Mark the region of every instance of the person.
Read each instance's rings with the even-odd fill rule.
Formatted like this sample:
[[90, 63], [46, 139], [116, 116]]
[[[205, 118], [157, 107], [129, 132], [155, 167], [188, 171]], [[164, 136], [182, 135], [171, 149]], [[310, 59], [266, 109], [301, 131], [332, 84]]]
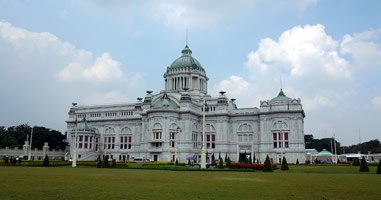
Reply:
[[192, 159], [192, 164], [191, 162], [192, 165], [192, 169], [194, 166], [194, 161]]
[[101, 161], [102, 160], [98, 159], [97, 166], [97, 168], [101, 168]]

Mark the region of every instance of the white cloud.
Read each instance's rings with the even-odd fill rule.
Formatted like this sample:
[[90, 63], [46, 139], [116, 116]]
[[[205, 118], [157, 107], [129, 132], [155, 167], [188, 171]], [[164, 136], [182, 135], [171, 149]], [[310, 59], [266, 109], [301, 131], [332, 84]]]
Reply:
[[307, 25], [303, 27], [297, 26], [284, 32], [277, 41], [267, 38], [261, 40], [257, 51], [249, 53], [247, 62], [246, 63], [247, 68], [253, 73], [265, 73], [263, 72], [274, 73], [280, 75], [282, 71], [286, 71], [289, 76], [297, 78], [304, 78], [314, 76], [322, 76], [333, 79], [346, 79], [351, 78], [351, 73], [348, 62], [337, 53], [338, 42], [332, 39], [332, 37], [326, 34], [323, 25], [317, 25], [313, 26]]
[[358, 67], [362, 68], [371, 67], [377, 67], [381, 65], [381, 44], [373, 42], [381, 37], [381, 29], [376, 30], [372, 30], [359, 33], [355, 33], [352, 35], [347, 34], [343, 38], [341, 45], [341, 54], [347, 54], [351, 55], [354, 59]]
[[147, 17], [158, 23], [170, 28], [181, 31], [191, 28], [209, 28], [217, 24], [224, 19], [251, 14], [256, 11], [257, 6], [261, 6], [265, 9], [276, 11], [276, 13], [280, 13], [285, 10], [294, 12], [295, 9], [301, 13], [308, 7], [316, 5], [318, 0], [293, 0], [283, 4], [283, 1], [272, 2], [256, 0], [239, 0], [235, 1], [227, 0], [207, 0], [209, 1], [199, 0], [186, 1], [170, 0], [161, 1], [153, 0], [131, 1], [120, 1], [115, 1], [109, 2], [97, 1], [83, 1], [84, 7], [93, 12], [101, 12], [110, 15], [114, 15], [119, 19], [130, 22], [142, 15]]
[[114, 61], [108, 53], [104, 53], [103, 55], [95, 60], [95, 63], [88, 67], [84, 67], [79, 63], [71, 63], [61, 70], [57, 75], [61, 80], [66, 81], [89, 81], [93, 82], [104, 81], [109, 81], [121, 79], [123, 74], [120, 67], [120, 63], [118, 61]]
[[376, 107], [380, 109], [381, 109], [381, 96], [377, 96], [372, 99], [372, 104]]
[[23, 70], [25, 71], [34, 69], [33, 73], [37, 73], [39, 69], [45, 73], [57, 73], [57, 77], [61, 80], [66, 81], [75, 81], [102, 82], [121, 79], [123, 75], [119, 62], [112, 59], [108, 52], [94, 60], [91, 52], [82, 49], [78, 49], [73, 45], [67, 42], [62, 42], [53, 34], [46, 32], [31, 32], [22, 28], [12, 26], [12, 24], [4, 21], [0, 21], [0, 58], [2, 59], [4, 67], [9, 67], [9, 70]]

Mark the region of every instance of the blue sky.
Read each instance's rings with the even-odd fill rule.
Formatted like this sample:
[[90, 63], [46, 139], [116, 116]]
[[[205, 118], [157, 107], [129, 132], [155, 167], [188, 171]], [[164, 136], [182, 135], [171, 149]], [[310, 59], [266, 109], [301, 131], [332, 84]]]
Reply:
[[113, 0], [109, 1], [36, 1], [0, 0], [0, 125], [9, 126], [25, 123], [32, 125], [41, 125], [65, 132], [67, 113], [72, 102], [83, 104], [94, 104], [132, 102], [145, 95], [145, 90], [153, 90], [155, 94], [164, 88], [163, 72], [178, 57], [186, 41], [185, 33], [188, 29], [188, 43], [193, 52], [193, 56], [198, 59], [206, 70], [209, 80], [208, 91], [213, 95], [224, 89], [229, 97], [236, 98], [239, 107], [259, 106], [259, 101], [271, 99], [279, 93], [279, 78], [282, 77], [283, 89], [287, 96], [301, 99], [306, 113], [305, 124], [305, 134], [313, 134], [316, 138], [336, 136], [344, 145], [359, 143], [359, 129], [362, 140], [381, 139], [381, 132], [377, 126], [381, 121], [381, 32], [380, 1], [279, 0], [237, 1], [217, 0], [201, 1], [183, 1], [179, 0], [157, 1], [152, 0], [132, 1]]

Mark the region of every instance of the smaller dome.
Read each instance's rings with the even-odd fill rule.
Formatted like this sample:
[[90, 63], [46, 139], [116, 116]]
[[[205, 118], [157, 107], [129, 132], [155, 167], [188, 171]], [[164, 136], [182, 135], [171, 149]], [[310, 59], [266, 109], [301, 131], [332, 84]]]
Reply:
[[192, 57], [192, 50], [186, 45], [184, 49], [180, 52], [182, 52], [182, 56], [176, 59], [171, 65], [168, 69], [181, 68], [186, 68], [199, 69], [203, 71], [205, 71], [199, 61]]
[[164, 93], [164, 95], [159, 99], [152, 104], [152, 107], [155, 108], [167, 108], [169, 107], [174, 108], [178, 108], [178, 107], [177, 103], [170, 99], [166, 93]]
[[95, 131], [95, 129], [89, 124], [87, 122], [85, 118], [84, 118], [78, 123], [77, 124], [77, 130], [80, 131]]
[[270, 102], [274, 102], [285, 101], [291, 101], [292, 99], [286, 96], [282, 90], [281, 88], [281, 90], [278, 95], [278, 96], [270, 100]]

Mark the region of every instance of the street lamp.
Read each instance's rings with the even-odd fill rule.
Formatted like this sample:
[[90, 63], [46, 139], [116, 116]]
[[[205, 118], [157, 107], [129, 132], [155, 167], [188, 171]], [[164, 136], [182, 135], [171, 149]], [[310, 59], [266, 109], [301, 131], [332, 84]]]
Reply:
[[176, 135], [182, 131], [180, 127], [177, 127], [176, 129], [175, 144], [175, 155], [174, 166], [175, 166], [177, 158], [178, 144], [177, 140], [179, 140], [177, 138], [179, 137]]
[[32, 126], [31, 133], [30, 143], [29, 146], [30, 144], [29, 149], [28, 156], [28, 160], [31, 160], [31, 156], [32, 146], [33, 130], [33, 128]]
[[203, 133], [203, 139], [201, 154], [201, 168], [206, 168], [206, 154], [205, 137], [205, 109], [206, 105], [205, 96], [203, 98], [203, 123], [202, 127]]
[[[78, 131], [77, 124], [77, 117], [75, 113], [75, 109], [74, 112], [74, 114], [76, 118], [75, 121], [75, 130], [74, 143], [73, 154], [72, 163], [72, 167], [76, 167], [77, 153], [77, 129]], [[72, 103], [73, 106], [75, 106], [78, 104], [76, 103]]]

